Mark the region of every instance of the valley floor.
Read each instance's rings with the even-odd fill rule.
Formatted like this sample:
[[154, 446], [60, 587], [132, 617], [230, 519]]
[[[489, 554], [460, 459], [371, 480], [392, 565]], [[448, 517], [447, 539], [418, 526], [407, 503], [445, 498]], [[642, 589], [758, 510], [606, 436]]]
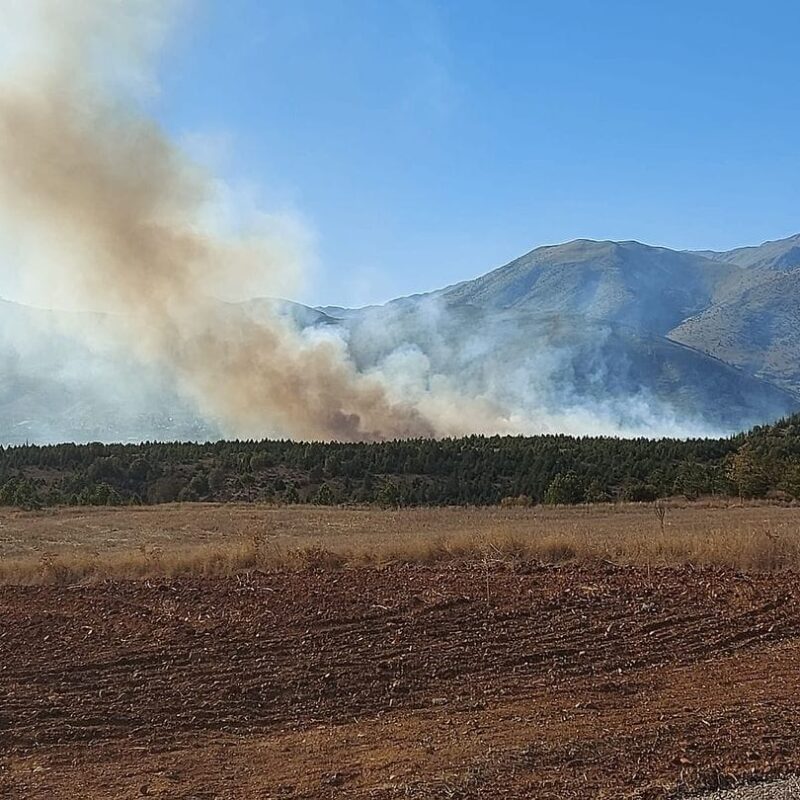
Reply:
[[136, 581], [111, 580], [71, 586], [0, 586], [0, 797], [58, 800], [113, 798], [376, 798], [670, 798], [800, 769], [800, 585], [796, 572], [762, 573], [686, 566], [622, 567], [603, 563], [550, 565], [488, 562], [270, 571], [215, 578], [165, 577]]

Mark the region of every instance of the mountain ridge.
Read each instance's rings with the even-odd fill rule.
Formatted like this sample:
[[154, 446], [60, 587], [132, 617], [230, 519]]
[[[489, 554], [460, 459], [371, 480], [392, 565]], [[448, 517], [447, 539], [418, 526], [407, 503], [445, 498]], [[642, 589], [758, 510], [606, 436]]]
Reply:
[[800, 267], [800, 232], [781, 239], [766, 241], [759, 245], [738, 247], [728, 251], [693, 251], [714, 260], [723, 261], [747, 268], [786, 270]]
[[[799, 235], [729, 251], [678, 251], [639, 242], [583, 239], [539, 247], [476, 278], [382, 304], [353, 309], [336, 306], [312, 306], [264, 297], [226, 305], [225, 313], [258, 322], [277, 314], [300, 330], [323, 329], [342, 338], [358, 370], [380, 372], [403, 397], [435, 389], [490, 401], [548, 431], [573, 426], [568, 432], [617, 432], [633, 435], [732, 433], [800, 410], [800, 260]], [[125, 417], [115, 407], [125, 403], [124, 353], [94, 352], [54, 323], [54, 313], [4, 301], [0, 306], [0, 439], [4, 444], [26, 438], [56, 440], [60, 431], [79, 441], [143, 438], [212, 437], [219, 433], [214, 420], [205, 420], [178, 397], [168, 377], [148, 368], [133, 388], [140, 403]]]

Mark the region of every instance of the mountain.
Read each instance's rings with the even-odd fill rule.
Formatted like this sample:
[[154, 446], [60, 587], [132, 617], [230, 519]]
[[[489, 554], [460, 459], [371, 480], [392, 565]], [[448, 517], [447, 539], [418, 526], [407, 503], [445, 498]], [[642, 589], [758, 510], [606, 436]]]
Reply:
[[724, 252], [706, 251], [698, 251], [696, 255], [750, 269], [764, 269], [780, 271], [787, 271], [800, 267], [800, 233], [784, 239], [766, 242], [758, 246], [743, 247]]
[[670, 338], [730, 363], [787, 390], [800, 393], [800, 234], [785, 239], [767, 242], [757, 247], [746, 247], [722, 253], [705, 252], [723, 263], [735, 264], [743, 270], [742, 278], [730, 287], [727, 296], [698, 313], [689, 317], [669, 333]]
[[688, 318], [668, 334], [672, 339], [719, 358], [791, 391], [800, 391], [800, 268], [791, 271], [773, 273], [767, 278], [743, 289], [726, 301], [713, 305], [699, 314]]
[[519, 309], [536, 313], [569, 313], [621, 324], [663, 335], [687, 317], [706, 308], [724, 295], [727, 286], [738, 278], [740, 268], [695, 254], [678, 252], [631, 242], [577, 240], [566, 244], [539, 248], [484, 276], [449, 287], [436, 294], [449, 304], [469, 303], [487, 309]]
[[[350, 350], [361, 369], [391, 368], [400, 352], [424, 357], [426, 375], [456, 375], [458, 387], [471, 395], [498, 397], [504, 405], [541, 418], [543, 429], [558, 429], [570, 417], [594, 432], [701, 431], [730, 432], [789, 413], [798, 407], [797, 387], [755, 364], [710, 347], [705, 333], [692, 338], [684, 326], [712, 309], [728, 308], [735, 317], [736, 303], [744, 289], [767, 279], [752, 280], [755, 271], [705, 254], [679, 252], [632, 242], [578, 240], [561, 245], [542, 247], [480, 277], [439, 290], [357, 310], [326, 309], [346, 330]], [[783, 299], [776, 317], [789, 329], [796, 317], [791, 298], [799, 295], [794, 287]], [[748, 354], [764, 346], [751, 336]], [[731, 334], [737, 330], [733, 318], [725, 323]], [[776, 348], [784, 346], [774, 324]], [[771, 357], [769, 349], [760, 350], [762, 360]], [[787, 282], [793, 273], [779, 274]]]
[[[533, 432], [606, 433], [628, 435], [690, 435], [730, 433], [785, 416], [800, 410], [800, 236], [729, 251], [675, 251], [634, 242], [580, 240], [536, 249], [482, 276], [435, 291], [364, 308], [317, 307], [264, 297], [223, 306], [233, 321], [239, 315], [257, 323], [279, 315], [298, 328], [341, 337], [357, 367], [363, 371], [379, 371], [396, 396], [415, 401], [433, 396], [441, 410], [460, 396], [477, 400], [479, 408], [499, 408], [515, 429]], [[0, 301], [0, 442], [212, 438], [221, 434], [214, 420], [204, 418], [179, 392], [173, 377], [155, 367], [129, 366], [127, 352], [115, 342], [103, 315], [54, 313]]]
[[339, 321], [321, 309], [313, 308], [289, 300], [269, 298], [256, 298], [243, 302], [232, 304], [233, 309], [244, 313], [246, 317], [256, 322], [263, 321], [276, 315], [289, 321], [298, 327], [303, 328], [320, 325], [334, 325]]

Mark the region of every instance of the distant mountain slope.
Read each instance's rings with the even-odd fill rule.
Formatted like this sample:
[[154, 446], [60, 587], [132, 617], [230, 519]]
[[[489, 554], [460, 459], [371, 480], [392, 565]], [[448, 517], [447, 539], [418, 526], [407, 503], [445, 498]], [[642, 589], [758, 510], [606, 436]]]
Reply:
[[321, 309], [309, 307], [299, 303], [283, 299], [265, 298], [255, 298], [243, 302], [230, 304], [234, 310], [244, 312], [247, 317], [257, 322], [262, 321], [276, 315], [289, 321], [302, 328], [318, 325], [336, 324], [337, 320]]
[[784, 239], [766, 242], [761, 245], [737, 248], [733, 250], [721, 252], [709, 251], [698, 251], [694, 254], [715, 260], [736, 265], [748, 269], [765, 269], [781, 271], [786, 271], [800, 267], [800, 233]]
[[669, 333], [669, 338], [715, 356], [785, 388], [800, 392], [800, 268], [786, 272], [771, 272], [768, 277], [749, 288], [745, 288], [726, 302], [713, 305], [701, 313], [686, 320]]
[[[703, 420], [718, 430], [731, 431], [796, 410], [800, 388], [800, 361], [791, 354], [800, 341], [796, 326], [800, 298], [792, 275], [765, 268], [792, 251], [792, 240], [767, 243], [763, 252], [723, 254], [682, 253], [632, 242], [577, 241], [537, 249], [481, 277], [428, 294], [413, 296], [360, 310], [327, 308], [347, 329], [351, 351], [363, 368], [372, 368], [405, 346], [427, 357], [429, 371], [456, 374], [471, 392], [499, 395], [517, 407], [536, 406], [550, 414], [562, 409], [598, 411], [608, 419], [626, 420], [632, 427], [647, 426], [641, 407], [648, 406], [655, 419]], [[721, 328], [732, 339], [730, 348], [713, 344]], [[737, 322], [737, 308], [742, 307], [742, 320]]]
[[800, 391], [800, 233], [784, 239], [766, 242], [760, 246], [739, 248], [726, 252], [700, 251], [700, 255], [728, 264], [736, 265], [742, 270], [739, 280], [729, 283], [724, 296], [699, 313], [689, 317], [667, 334], [669, 338], [715, 356], [791, 391]]
[[487, 309], [519, 309], [529, 312], [579, 314], [606, 321], [624, 324], [639, 330], [664, 334], [687, 317], [701, 311], [723, 296], [728, 285], [739, 277], [740, 268], [691, 253], [682, 253], [632, 242], [578, 240], [562, 245], [541, 247], [484, 276], [449, 287], [436, 294], [449, 304], [469, 303]]

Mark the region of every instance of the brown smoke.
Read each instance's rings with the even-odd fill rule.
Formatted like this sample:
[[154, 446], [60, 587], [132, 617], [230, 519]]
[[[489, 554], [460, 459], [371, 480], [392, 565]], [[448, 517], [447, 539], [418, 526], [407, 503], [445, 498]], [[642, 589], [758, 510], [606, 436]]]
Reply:
[[[366, 374], [357, 370], [342, 339], [322, 331], [300, 332], [280, 314], [247, 314], [218, 300], [223, 296], [253, 296], [248, 287], [283, 296], [303, 266], [295, 237], [261, 217], [226, 228], [225, 197], [214, 178], [196, 166], [143, 110], [156, 85], [152, 73], [155, 57], [183, 0], [0, 0], [0, 233], [35, 305], [110, 312], [104, 334], [131, 355], [132, 386], [144, 366], [157, 365], [172, 373], [180, 389], [230, 436], [257, 437], [279, 434], [312, 439], [354, 440], [475, 433], [532, 433], [546, 431], [640, 435], [658, 431], [697, 435], [698, 425], [679, 426], [672, 410], [638, 396], [623, 404], [596, 404], [566, 391], [555, 412], [547, 412], [550, 376], [569, 363], [568, 353], [538, 345], [534, 365], [513, 392], [496, 392], [497, 385], [514, 387], [515, 375], [488, 370], [484, 385], [461, 381], [457, 361], [448, 375], [435, 373], [445, 358], [432, 359], [401, 341]], [[481, 329], [477, 358], [489, 359], [492, 330]], [[83, 332], [86, 343], [104, 349], [95, 328]]]
[[[166, 365], [204, 411], [221, 420], [228, 433], [246, 437], [277, 433], [307, 438], [350, 440], [434, 435], [440, 432], [418, 409], [391, 399], [381, 377], [359, 374], [338, 340], [306, 337], [280, 318], [252, 321], [229, 311], [211, 296], [223, 281], [247, 281], [254, 271], [271, 271], [278, 277], [295, 270], [292, 253], [279, 239], [253, 231], [234, 236], [212, 233], [206, 219], [215, 194], [213, 181], [192, 165], [162, 131], [140, 111], [132, 87], [139, 79], [145, 85], [152, 31], [158, 32], [165, 3], [148, 0], [28, 0], [31, 38], [7, 67], [0, 85], [0, 199], [4, 219], [12, 227], [27, 275], [67, 302], [121, 314], [134, 357]], [[12, 2], [0, 2], [0, 11], [10, 14]]]

